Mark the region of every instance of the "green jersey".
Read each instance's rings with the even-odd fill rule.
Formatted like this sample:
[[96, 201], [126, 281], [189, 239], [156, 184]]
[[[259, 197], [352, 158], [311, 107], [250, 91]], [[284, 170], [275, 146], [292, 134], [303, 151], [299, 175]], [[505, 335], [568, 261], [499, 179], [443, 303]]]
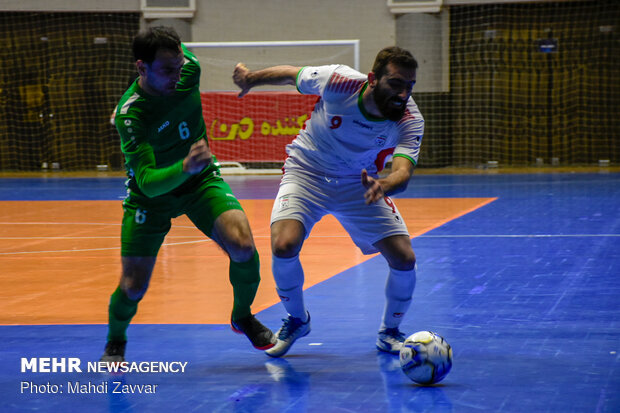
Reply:
[[177, 189], [184, 192], [193, 188], [208, 174], [218, 173], [218, 169], [214, 162], [199, 174], [193, 176], [183, 171], [183, 159], [188, 155], [191, 145], [201, 139], [206, 139], [206, 128], [203, 116], [199, 87], [200, 73], [200, 65], [195, 55], [182, 45], [185, 61], [181, 71], [180, 80], [173, 95], [169, 96], [152, 96], [145, 93], [136, 80], [123, 95], [117, 107], [115, 118], [116, 127], [120, 134], [122, 151], [125, 157], [125, 165], [129, 180], [128, 185], [129, 189], [150, 197], [166, 194]]

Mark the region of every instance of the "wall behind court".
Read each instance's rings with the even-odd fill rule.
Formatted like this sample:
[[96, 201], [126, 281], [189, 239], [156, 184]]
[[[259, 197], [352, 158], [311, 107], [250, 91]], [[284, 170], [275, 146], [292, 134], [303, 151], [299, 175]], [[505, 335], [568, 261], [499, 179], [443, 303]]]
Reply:
[[[191, 21], [150, 20], [148, 24], [172, 24], [182, 36], [182, 41], [203, 42], [256, 41], [360, 39], [360, 69], [364, 72], [369, 71], [378, 49], [396, 43], [396, 21], [383, 0], [234, 0], [196, 0], [196, 13]], [[332, 49], [318, 48], [303, 48], [287, 49], [282, 53], [276, 53], [274, 61], [269, 50], [238, 49], [225, 52], [210, 50], [197, 52], [202, 61], [207, 60], [206, 72], [211, 64], [211, 72], [202, 77], [202, 89], [207, 90], [230, 90], [235, 87], [230, 80], [230, 73], [236, 62], [242, 60], [265, 65], [281, 63], [308, 64], [342, 63], [352, 65], [352, 52], [344, 53], [341, 47]], [[85, 11], [140, 12], [140, 0], [82, 0], [78, 2], [63, 0], [3, 0], [0, 4], [0, 11], [69, 11], [80, 12]], [[330, 58], [338, 58], [342, 61], [331, 61]]]
[[[77, 2], [62, 0], [3, 0], [0, 4], [0, 15], [4, 15], [5, 27], [0, 29], [4, 43], [10, 45], [4, 52], [8, 60], [0, 76], [0, 111], [8, 115], [0, 123], [0, 170], [39, 170], [43, 164], [50, 169], [54, 164], [63, 170], [94, 170], [100, 164], [120, 168], [122, 164], [117, 137], [109, 122], [109, 116], [128, 83], [135, 75], [130, 49], [131, 33], [148, 24], [164, 24], [174, 26], [186, 42], [360, 39], [360, 70], [369, 71], [378, 49], [395, 43], [395, 19], [382, 0], [276, 0], [266, 1], [244, 0], [197, 0], [195, 17], [190, 20], [134, 20], [140, 11], [140, 0], [84, 0]], [[239, 50], [194, 49], [203, 66], [201, 90], [236, 90], [230, 76], [235, 64], [242, 60], [255, 69], [273, 64], [316, 65], [332, 63], [354, 64], [352, 48], [308, 48], [282, 49], [274, 54], [266, 48]], [[97, 37], [106, 38], [105, 43], [95, 43]], [[114, 20], [122, 22], [118, 27], [109, 23]], [[28, 50], [38, 54], [29, 59]], [[119, 51], [113, 54], [112, 47]]]
[[[428, 122], [419, 166], [480, 166], [492, 161], [505, 165], [557, 164], [561, 165], [596, 164], [599, 159], [609, 159], [613, 165], [620, 162], [620, 139], [617, 112], [620, 80], [619, 43], [620, 3], [615, 0], [542, 2], [454, 6], [437, 14], [391, 14], [384, 0], [236, 0], [196, 0], [197, 10], [193, 20], [148, 21], [174, 25], [186, 42], [221, 41], [361, 39], [360, 71], [368, 71], [378, 49], [394, 43], [412, 51], [420, 64], [414, 96]], [[114, 65], [119, 85], [104, 80], [110, 69], [98, 76], [105, 92], [119, 96], [92, 99], [85, 107], [91, 127], [84, 127], [84, 114], [62, 107], [67, 116], [74, 112], [74, 120], [59, 121], [59, 104], [51, 105], [53, 92], [58, 96], [92, 77], [87, 63], [84, 73], [56, 71], [52, 81], [42, 81], [49, 72], [41, 53], [34, 59], [5, 64], [0, 79], [0, 111], [6, 115], [0, 122], [0, 169], [31, 170], [46, 160], [88, 151], [62, 163], [62, 169], [93, 169], [99, 162], [119, 167], [118, 143], [105, 130], [109, 115], [128, 79], [135, 75], [129, 51], [130, 35], [123, 41], [88, 46], [102, 52], [114, 45], [127, 60]], [[324, 47], [312, 49], [283, 49], [279, 54], [265, 49], [195, 50], [203, 65], [202, 90], [235, 90], [230, 78], [234, 64], [241, 60], [253, 68], [285, 63], [296, 65], [338, 63], [352, 64], [351, 52]], [[140, 0], [83, 0], [79, 3], [62, 0], [2, 0], [0, 12], [40, 12], [46, 15], [73, 12], [99, 13], [120, 16], [139, 12]], [[30, 50], [24, 35], [20, 41], [5, 42], [7, 59], [19, 56], [11, 49]], [[545, 54], [538, 49], [540, 40], [549, 37], [559, 42], [559, 51]], [[42, 26], [34, 23], [31, 32], [34, 52], [41, 44], [34, 35]], [[11, 70], [28, 77], [18, 88]], [[72, 29], [84, 25], [68, 24], [61, 36], [73, 37]], [[98, 136], [92, 148], [74, 144]], [[10, 18], [0, 32], [11, 37]], [[61, 130], [65, 139], [48, 142]], [[43, 65], [44, 70], [34, 70], [32, 63]], [[22, 117], [28, 124], [12, 125]], [[146, 25], [142, 18], [132, 28]], [[37, 140], [45, 143], [27, 150]], [[64, 53], [73, 49], [55, 46]], [[89, 34], [91, 25], [80, 29]]]
[[[192, 41], [197, 42], [309, 40], [360, 39], [360, 71], [365, 72], [369, 71], [377, 51], [383, 47], [394, 44], [396, 40], [396, 26], [394, 17], [389, 11], [383, 0], [275, 0], [258, 2], [254, 0], [215, 0], [200, 3], [192, 24]], [[231, 78], [232, 69], [238, 61], [244, 61], [252, 69], [276, 64], [311, 65], [338, 63], [353, 65], [352, 48], [314, 47], [310, 48], [288, 47], [277, 50], [266, 48], [251, 48], [220, 50], [196, 50], [207, 72], [202, 81], [202, 88], [206, 90], [236, 90]]]

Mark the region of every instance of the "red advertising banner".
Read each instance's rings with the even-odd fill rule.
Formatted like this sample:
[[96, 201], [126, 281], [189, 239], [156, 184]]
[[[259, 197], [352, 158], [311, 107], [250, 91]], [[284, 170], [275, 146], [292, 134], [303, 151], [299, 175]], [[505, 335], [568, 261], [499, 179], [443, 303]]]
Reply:
[[303, 95], [296, 92], [251, 92], [240, 99], [235, 92], [203, 92], [202, 97], [203, 111], [210, 148], [220, 161], [253, 162], [283, 162], [286, 156], [285, 146], [292, 141], [308, 119], [318, 97], [311, 95]]

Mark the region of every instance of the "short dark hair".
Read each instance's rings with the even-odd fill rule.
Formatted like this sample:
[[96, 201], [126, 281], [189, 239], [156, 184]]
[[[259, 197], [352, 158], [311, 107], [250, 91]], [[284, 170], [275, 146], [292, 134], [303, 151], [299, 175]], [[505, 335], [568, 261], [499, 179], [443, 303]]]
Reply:
[[406, 69], [418, 70], [418, 63], [410, 52], [397, 46], [391, 46], [381, 49], [376, 57], [372, 70], [377, 78], [381, 78], [385, 73], [387, 65], [390, 63]]
[[168, 49], [174, 51], [178, 51], [181, 44], [180, 38], [174, 29], [169, 27], [158, 26], [149, 28], [140, 32], [134, 37], [132, 45], [133, 53], [135, 60], [141, 60], [150, 65], [155, 59], [156, 54], [159, 49]]

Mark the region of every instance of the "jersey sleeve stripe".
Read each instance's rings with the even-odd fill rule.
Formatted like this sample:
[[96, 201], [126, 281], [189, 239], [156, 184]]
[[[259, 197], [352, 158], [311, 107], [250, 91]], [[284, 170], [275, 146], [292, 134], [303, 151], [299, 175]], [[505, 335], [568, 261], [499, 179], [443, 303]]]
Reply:
[[139, 98], [139, 94], [138, 93], [134, 93], [123, 105], [119, 113], [122, 114], [127, 114], [128, 111], [131, 105]]
[[300, 89], [300, 78], [302, 71], [307, 67], [305, 66], [303, 67], [301, 67], [296, 76], [295, 85], [298, 92], [303, 94], [303, 93]]
[[411, 161], [414, 166], [417, 165], [417, 162], [411, 157], [405, 154], [397, 153], [399, 154], [394, 154], [393, 157], [403, 157]]
[[358, 90], [359, 88], [364, 82], [363, 80], [354, 79], [348, 78], [339, 74], [334, 72], [329, 81], [327, 89], [328, 91], [336, 93], [346, 93], [350, 94]]

